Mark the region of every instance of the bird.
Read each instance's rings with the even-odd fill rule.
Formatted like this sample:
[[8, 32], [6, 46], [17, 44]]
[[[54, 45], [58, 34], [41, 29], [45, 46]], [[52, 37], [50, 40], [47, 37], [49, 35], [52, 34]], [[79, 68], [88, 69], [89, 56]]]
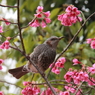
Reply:
[[[38, 66], [38, 67], [41, 72], [45, 72], [49, 67], [51, 63], [52, 64], [55, 58], [56, 54], [56, 49], [59, 42], [63, 37], [64, 39], [63, 35], [62, 37], [52, 36], [49, 38], [43, 43], [35, 47], [33, 51], [29, 56], [30, 60], [32, 60], [35, 65]], [[14, 76], [14, 77], [18, 79], [22, 77], [24, 75], [31, 72], [35, 73], [39, 73], [39, 72], [33, 65], [33, 64], [28, 61], [25, 66], [24, 64], [23, 66], [12, 69], [9, 69], [8, 72]]]

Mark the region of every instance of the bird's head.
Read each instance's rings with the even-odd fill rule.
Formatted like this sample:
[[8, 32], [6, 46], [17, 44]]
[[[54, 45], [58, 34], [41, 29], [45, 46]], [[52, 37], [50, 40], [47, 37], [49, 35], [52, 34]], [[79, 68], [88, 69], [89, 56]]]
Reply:
[[51, 37], [47, 39], [44, 43], [45, 44], [47, 44], [51, 47], [56, 49], [57, 46], [59, 41], [63, 38], [65, 37], [61, 37], [51, 36]]

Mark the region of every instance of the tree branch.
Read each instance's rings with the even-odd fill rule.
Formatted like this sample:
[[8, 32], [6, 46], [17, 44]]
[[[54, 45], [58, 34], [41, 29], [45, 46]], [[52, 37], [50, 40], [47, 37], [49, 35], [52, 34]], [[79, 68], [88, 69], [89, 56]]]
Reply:
[[81, 87], [83, 83], [82, 81], [81, 83], [76, 90], [74, 94], [75, 95], [76, 95], [78, 91]]
[[4, 22], [8, 22], [12, 24], [17, 24], [19, 23], [14, 23], [10, 21], [0, 20], [0, 21]]
[[0, 6], [5, 7], [13, 8], [17, 8], [17, 6], [12, 6], [4, 5], [0, 4]]
[[37, 17], [33, 17], [35, 18], [30, 22], [31, 23], [27, 25], [23, 27], [20, 28], [22, 29], [26, 28], [35, 21]]
[[17, 7], [18, 5], [17, 10], [17, 14], [18, 26], [19, 31], [20, 35], [19, 34], [21, 42], [23, 50], [24, 55], [26, 53], [23, 41], [21, 30], [20, 23], [20, 17], [19, 4], [19, 0], [17, 0]]
[[14, 86], [21, 88], [19, 89], [23, 89], [23, 88], [15, 84], [11, 83], [1, 80], [0, 81], [1, 82], [13, 85], [16, 85]]

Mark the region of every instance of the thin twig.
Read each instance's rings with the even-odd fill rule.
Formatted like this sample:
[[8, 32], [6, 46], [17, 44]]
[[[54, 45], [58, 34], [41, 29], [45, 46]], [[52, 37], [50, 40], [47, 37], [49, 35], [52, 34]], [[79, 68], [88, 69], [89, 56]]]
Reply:
[[82, 25], [78, 31], [76, 33], [69, 43], [66, 47], [64, 50], [63, 48], [63, 50], [55, 60], [48, 73], [47, 76], [48, 77], [51, 71], [55, 64], [55, 63], [58, 59], [58, 58], [62, 56], [64, 52], [66, 52], [69, 47], [70, 47], [77, 36], [80, 32], [81, 30], [89, 19], [94, 15], [95, 15], [95, 12], [91, 14]]
[[6, 39], [6, 38], [1, 32], [0, 34], [1, 36]]
[[23, 53], [26, 53], [23, 41], [21, 30], [20, 23], [20, 15], [19, 4], [19, 0], [17, 0], [17, 7], [18, 5], [17, 10], [17, 14], [18, 26], [19, 31], [20, 35], [19, 34], [21, 42], [23, 50]]
[[82, 81], [81, 83], [76, 90], [74, 94], [75, 95], [76, 95], [78, 91], [81, 87], [83, 83]]
[[1, 80], [0, 81], [0, 82], [9, 84], [14, 85], [17, 87], [19, 87], [20, 89], [24, 89], [23, 88], [15, 84], [8, 82]]
[[19, 49], [16, 47], [10, 45], [10, 48], [14, 49], [18, 51], [22, 54], [23, 54], [23, 51]]
[[0, 4], [0, 6], [5, 7], [13, 8], [17, 8], [17, 6], [12, 6], [4, 5]]
[[22, 29], [26, 28], [35, 21], [37, 17], [33, 17], [35, 18], [26, 26], [20, 28]]
[[0, 21], [4, 22], [8, 22], [12, 24], [17, 24], [19, 23], [15, 23], [10, 21], [0, 20]]

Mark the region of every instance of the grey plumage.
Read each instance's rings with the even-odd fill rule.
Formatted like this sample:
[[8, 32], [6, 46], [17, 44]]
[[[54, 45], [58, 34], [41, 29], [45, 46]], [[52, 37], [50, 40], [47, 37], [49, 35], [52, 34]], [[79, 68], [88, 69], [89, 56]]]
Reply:
[[[56, 55], [56, 48], [59, 41], [59, 40], [63, 38], [64, 37], [59, 37], [53, 36], [49, 38], [48, 38], [43, 44], [39, 45], [33, 49], [35, 50], [30, 54], [30, 58], [38, 67], [41, 72], [45, 72], [43, 71], [47, 70], [51, 63], [53, 63], [54, 60]], [[29, 72], [33, 72], [38, 73], [38, 70], [31, 64], [33, 63], [28, 62], [27, 64], [18, 68], [12, 69], [9, 70], [9, 74], [10, 72], [14, 77], [19, 78], [25, 74]]]

